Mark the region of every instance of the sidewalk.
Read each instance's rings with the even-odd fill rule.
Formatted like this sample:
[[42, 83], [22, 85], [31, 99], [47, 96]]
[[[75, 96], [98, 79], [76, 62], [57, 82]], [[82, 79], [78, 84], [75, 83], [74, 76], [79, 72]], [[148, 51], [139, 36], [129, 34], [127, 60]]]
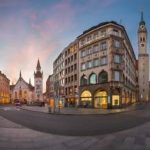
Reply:
[[[59, 114], [72, 115], [90, 115], [99, 114], [103, 115], [112, 114], [124, 112], [133, 111], [139, 109], [140, 109], [146, 105], [141, 105], [141, 106], [137, 104], [134, 104], [125, 108], [119, 109], [100, 109], [84, 108], [61, 108], [60, 111], [57, 107], [55, 110], [55, 114]], [[49, 113], [48, 108], [47, 106], [43, 107], [35, 106], [28, 106], [24, 105], [20, 108], [23, 109], [31, 111], [35, 111], [45, 113]]]
[[71, 150], [124, 150], [150, 150], [150, 122], [147, 123], [140, 126], [119, 132], [98, 136], [87, 136], [81, 137], [63, 136], [48, 134], [32, 130], [7, 120], [0, 116], [0, 134], [1, 132], [0, 141], [0, 150]]

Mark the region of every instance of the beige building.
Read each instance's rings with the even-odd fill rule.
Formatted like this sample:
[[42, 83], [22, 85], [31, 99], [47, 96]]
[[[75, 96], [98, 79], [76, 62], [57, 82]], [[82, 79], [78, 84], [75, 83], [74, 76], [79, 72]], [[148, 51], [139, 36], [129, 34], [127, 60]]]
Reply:
[[79, 81], [80, 101], [80, 105], [85, 107], [104, 108], [116, 108], [136, 102], [136, 82], [137, 78], [136, 69], [136, 58], [128, 36], [124, 27], [112, 21], [113, 22], [105, 22], [91, 28], [85, 31], [78, 37], [79, 43]]
[[54, 96], [56, 106], [61, 100], [61, 104], [62, 102], [64, 105], [65, 92], [65, 87], [64, 89], [65, 81], [65, 60], [64, 49], [59, 55], [55, 61], [54, 60], [53, 66], [53, 70], [54, 78], [53, 76], [54, 84]]
[[75, 41], [71, 43], [66, 47], [64, 51], [65, 55], [65, 102], [66, 106], [76, 106], [74, 105], [78, 104], [79, 100], [78, 95], [78, 76], [79, 72], [78, 67], [78, 42], [76, 39]]
[[138, 33], [138, 47], [139, 51], [138, 60], [138, 75], [139, 81], [138, 79], [139, 87], [139, 100], [142, 101], [148, 101], [149, 99], [149, 56], [147, 52], [147, 40], [148, 42], [147, 37], [148, 35], [144, 19], [143, 18], [143, 11], [141, 15], [141, 20], [139, 24]]
[[66, 106], [79, 106], [83, 107], [104, 108], [118, 108], [123, 107], [138, 101], [149, 101], [149, 57], [147, 51], [147, 32], [144, 20], [143, 19], [143, 14], [142, 12], [138, 32], [138, 37], [139, 55], [137, 60], [133, 49], [125, 28], [121, 25], [113, 21], [108, 22], [104, 22], [92, 27], [84, 32], [65, 48], [55, 61], [53, 65], [54, 69], [54, 89], [56, 98], [60, 97], [60, 88], [63, 92], [63, 97], [65, 98], [65, 102]]
[[9, 97], [10, 89], [10, 85], [9, 87], [10, 80], [5, 76], [7, 75], [4, 75], [0, 70], [0, 104], [5, 104], [10, 103], [10, 95]]

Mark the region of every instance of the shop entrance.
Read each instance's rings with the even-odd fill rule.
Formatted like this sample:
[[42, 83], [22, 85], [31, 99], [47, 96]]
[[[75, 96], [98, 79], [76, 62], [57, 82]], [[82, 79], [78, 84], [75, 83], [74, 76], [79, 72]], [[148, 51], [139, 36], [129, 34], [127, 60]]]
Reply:
[[108, 96], [106, 91], [100, 91], [100, 90], [96, 92], [94, 96], [94, 106], [95, 108], [99, 108], [106, 109], [107, 107], [108, 101], [107, 103]]

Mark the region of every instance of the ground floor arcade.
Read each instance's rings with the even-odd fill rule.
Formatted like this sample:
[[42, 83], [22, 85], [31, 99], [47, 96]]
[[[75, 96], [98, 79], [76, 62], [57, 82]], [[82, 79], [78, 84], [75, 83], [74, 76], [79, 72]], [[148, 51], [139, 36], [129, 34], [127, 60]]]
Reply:
[[129, 89], [121, 88], [115, 87], [117, 88], [103, 87], [94, 87], [92, 88], [87, 86], [86, 88], [82, 87], [80, 88], [80, 92], [79, 103], [81, 107], [85, 107], [100, 108], [104, 109], [111, 108], [120, 108], [136, 102], [137, 100], [136, 91]]

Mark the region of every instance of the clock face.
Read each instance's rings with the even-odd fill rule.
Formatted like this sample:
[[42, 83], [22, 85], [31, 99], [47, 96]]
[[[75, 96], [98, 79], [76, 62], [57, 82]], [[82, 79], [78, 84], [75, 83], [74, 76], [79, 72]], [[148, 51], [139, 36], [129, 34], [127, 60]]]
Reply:
[[141, 25], [141, 29], [144, 29], [144, 25]]

